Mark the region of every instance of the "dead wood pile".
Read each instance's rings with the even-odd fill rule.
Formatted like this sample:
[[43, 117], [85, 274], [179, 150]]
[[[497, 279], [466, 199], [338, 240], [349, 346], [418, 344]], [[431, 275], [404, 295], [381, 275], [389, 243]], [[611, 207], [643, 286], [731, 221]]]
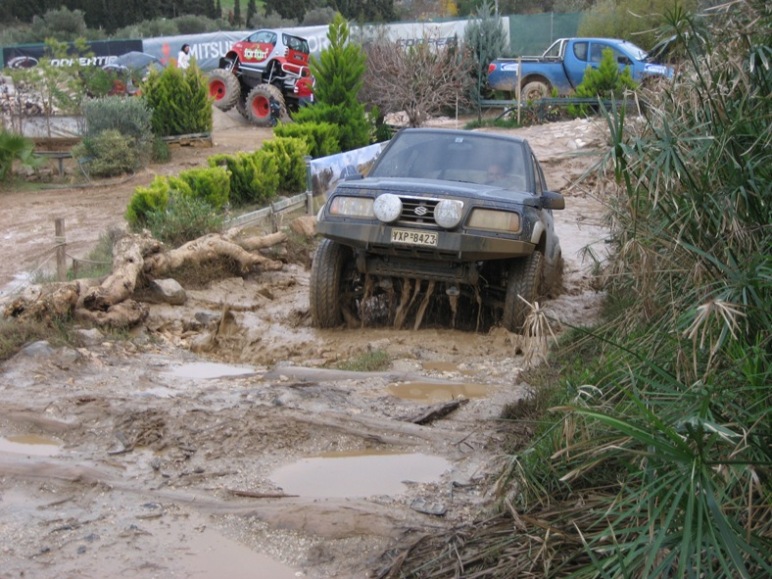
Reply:
[[210, 234], [187, 243], [176, 249], [164, 250], [163, 245], [147, 233], [126, 235], [116, 242], [113, 248], [112, 272], [102, 280], [86, 279], [30, 286], [4, 308], [4, 316], [19, 319], [31, 319], [47, 321], [67, 316], [99, 326], [118, 328], [132, 327], [144, 321], [149, 313], [147, 305], [134, 299], [134, 292], [149, 280], [160, 278], [184, 265], [199, 265], [216, 260], [227, 260], [237, 265], [242, 274], [260, 271], [281, 270], [283, 263], [266, 257], [258, 251], [287, 241], [286, 235], [280, 232], [269, 235], [240, 239], [236, 230], [221, 234]]

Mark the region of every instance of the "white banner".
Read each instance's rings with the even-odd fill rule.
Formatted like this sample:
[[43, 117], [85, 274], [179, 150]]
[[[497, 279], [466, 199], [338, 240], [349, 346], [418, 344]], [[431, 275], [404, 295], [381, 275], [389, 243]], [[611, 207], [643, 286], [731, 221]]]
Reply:
[[[201, 70], [210, 70], [218, 67], [220, 58], [226, 55], [232, 44], [248, 36], [254, 31], [221, 31], [210, 33], [161, 37], [143, 40], [143, 51], [160, 59], [164, 65], [176, 61], [177, 55], [183, 44], [190, 44], [192, 54]], [[403, 46], [410, 46], [422, 43], [426, 40], [438, 46], [443, 46], [463, 41], [465, 28], [469, 20], [456, 20], [437, 23], [424, 22], [389, 24], [382, 27], [388, 31], [389, 38]], [[320, 54], [329, 45], [327, 25], [308, 27], [281, 28], [285, 32], [307, 39], [311, 54], [318, 58]], [[372, 35], [377, 28], [370, 26], [361, 27], [351, 26], [351, 38], [366, 38]], [[502, 25], [509, 43], [509, 17], [501, 17]]]

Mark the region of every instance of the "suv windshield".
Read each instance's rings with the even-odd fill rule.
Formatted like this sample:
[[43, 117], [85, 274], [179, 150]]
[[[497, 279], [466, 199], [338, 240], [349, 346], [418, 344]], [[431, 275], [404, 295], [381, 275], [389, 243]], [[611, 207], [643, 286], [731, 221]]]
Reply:
[[385, 150], [370, 173], [369, 177], [383, 177], [422, 178], [488, 184], [490, 169], [494, 164], [503, 172], [521, 187], [526, 182], [524, 157], [526, 149], [521, 142], [505, 139], [491, 138], [490, 134], [480, 135], [440, 130], [423, 131], [419, 130], [407, 130], [397, 135], [390, 146]]

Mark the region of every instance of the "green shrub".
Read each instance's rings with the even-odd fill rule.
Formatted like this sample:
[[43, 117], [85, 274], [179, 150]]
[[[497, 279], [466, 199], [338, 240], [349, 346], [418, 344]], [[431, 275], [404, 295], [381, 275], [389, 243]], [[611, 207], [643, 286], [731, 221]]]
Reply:
[[206, 168], [197, 168], [184, 171], [179, 174], [178, 178], [187, 184], [190, 189], [190, 195], [204, 200], [211, 206], [216, 209], [221, 209], [229, 202], [230, 188], [230, 176], [227, 170], [221, 167], [208, 167]]
[[261, 149], [253, 153], [238, 153], [234, 155], [223, 154], [211, 156], [208, 160], [210, 167], [226, 167], [230, 178], [230, 198], [234, 205], [260, 204], [274, 197], [278, 193], [280, 179], [278, 165], [275, 155]]
[[274, 134], [279, 137], [298, 138], [303, 140], [308, 147], [309, 154], [314, 158], [318, 158], [335, 154], [341, 152], [339, 140], [339, 129], [336, 125], [326, 122], [305, 122], [303, 123], [279, 124], [274, 129]]
[[153, 131], [156, 135], [165, 136], [211, 132], [213, 123], [211, 102], [208, 93], [207, 82], [199, 68], [193, 63], [186, 71], [175, 67], [168, 67], [160, 71], [152, 70], [143, 86], [143, 97], [153, 111], [152, 120]]
[[[576, 96], [586, 98], [595, 97], [612, 99], [622, 97], [626, 91], [633, 90], [638, 86], [631, 76], [630, 67], [625, 67], [621, 72], [615, 59], [614, 52], [611, 48], [606, 48], [603, 52], [601, 63], [597, 69], [588, 67], [584, 75], [582, 83], [576, 87]], [[568, 110], [571, 115], [578, 116], [585, 116], [590, 108], [586, 105], [569, 105]]]
[[172, 193], [178, 191], [183, 194], [192, 195], [189, 185], [179, 179], [160, 176], [156, 176], [148, 187], [137, 187], [134, 194], [128, 204], [125, 216], [132, 229], [137, 230], [145, 226], [150, 213], [165, 209]]
[[171, 159], [171, 151], [167, 142], [162, 137], [154, 137], [152, 143], [152, 149], [151, 160], [156, 163], [168, 163]]
[[277, 164], [275, 158], [269, 153], [261, 149], [252, 154], [256, 166], [257, 174], [261, 176], [256, 188], [253, 192], [252, 199], [255, 203], [263, 204], [269, 201], [277, 195], [279, 184], [279, 177]]
[[259, 182], [261, 178], [253, 154], [241, 152], [234, 155], [224, 154], [211, 156], [207, 161], [211, 167], [221, 166], [226, 168], [230, 176], [230, 199], [232, 204], [238, 206], [252, 203], [253, 192], [260, 187]]
[[145, 100], [132, 97], [110, 96], [101, 98], [91, 99], [83, 104], [83, 113], [86, 124], [87, 134], [97, 134], [110, 129], [115, 129], [124, 135], [132, 137], [139, 142], [148, 142], [152, 140], [152, 111]]
[[75, 158], [87, 160], [86, 168], [89, 174], [98, 177], [109, 177], [116, 176], [131, 172], [142, 166], [141, 152], [135, 146], [135, 141], [130, 137], [125, 136], [115, 129], [110, 129], [92, 136], [85, 136], [82, 141], [72, 149], [72, 153]]
[[279, 178], [279, 190], [284, 192], [295, 193], [305, 190], [306, 184], [306, 167], [305, 158], [308, 154], [308, 147], [303, 139], [286, 137], [277, 137], [264, 143], [261, 149], [273, 155], [277, 163]]
[[186, 242], [197, 238], [209, 233], [221, 231], [223, 223], [223, 215], [204, 198], [176, 193], [172, 195], [165, 208], [149, 212], [147, 216], [147, 226], [155, 238], [174, 247], [178, 247]]
[[[144, 166], [152, 156], [153, 134], [151, 121], [152, 117], [152, 112], [144, 100], [133, 97], [122, 97], [115, 96], [89, 100], [83, 104], [83, 112], [86, 123], [86, 137], [93, 137], [109, 130], [116, 130], [126, 137], [132, 139], [136, 157], [140, 162], [140, 166]], [[94, 156], [92, 152], [89, 156]]]

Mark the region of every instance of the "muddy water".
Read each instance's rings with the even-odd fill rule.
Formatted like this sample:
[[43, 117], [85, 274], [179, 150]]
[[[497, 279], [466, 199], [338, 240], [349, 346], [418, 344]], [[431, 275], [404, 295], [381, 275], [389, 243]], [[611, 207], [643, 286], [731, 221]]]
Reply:
[[10, 436], [6, 438], [0, 437], [0, 452], [25, 455], [30, 456], [52, 456], [60, 452], [61, 442], [55, 439], [32, 434], [20, 435]]
[[191, 536], [182, 553], [177, 557], [178, 566], [176, 570], [182, 570], [187, 578], [208, 578], [220, 577], [232, 579], [250, 579], [254, 578], [277, 579], [288, 579], [297, 577], [296, 571], [260, 553], [256, 553], [247, 547], [228, 539], [206, 528], [203, 532]]
[[256, 374], [252, 368], [232, 366], [233, 365], [206, 362], [184, 364], [170, 369], [170, 373], [176, 377], [184, 378], [203, 379], [211, 379], [235, 376], [252, 376]]
[[414, 381], [389, 385], [388, 389], [391, 394], [401, 399], [408, 400], [438, 402], [453, 400], [460, 397], [469, 398], [483, 398], [488, 394], [489, 388], [483, 384], [474, 383], [452, 384], [454, 383], [443, 384]]
[[405, 491], [405, 481], [424, 483], [435, 481], [452, 465], [444, 458], [419, 453], [411, 454], [397, 454], [372, 450], [346, 453], [331, 453], [304, 459], [277, 469], [270, 475], [270, 479], [288, 494], [306, 497], [364, 497], [378, 495], [394, 495]]

